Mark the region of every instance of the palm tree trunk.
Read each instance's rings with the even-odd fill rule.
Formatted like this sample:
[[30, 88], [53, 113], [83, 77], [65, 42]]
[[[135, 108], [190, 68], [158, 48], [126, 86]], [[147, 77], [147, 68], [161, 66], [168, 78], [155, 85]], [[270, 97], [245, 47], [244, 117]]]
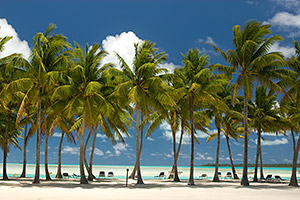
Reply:
[[237, 175], [233, 162], [231, 151], [229, 142], [229, 138], [226, 134], [226, 141], [229, 155], [232, 171], [233, 177], [234, 175], [234, 179], [239, 179], [239, 177]]
[[[171, 172], [174, 173], [174, 179], [175, 182], [180, 182], [180, 179], [178, 173], [177, 163], [180, 151], [183, 138], [184, 131], [184, 127], [183, 120], [181, 122], [181, 133], [179, 142], [178, 146], [174, 159], [174, 161]], [[171, 175], [169, 175], [169, 178], [172, 178]], [[177, 180], [176, 176], [178, 177], [178, 181]]]
[[93, 174], [92, 170], [93, 158], [95, 146], [96, 138], [97, 137], [98, 123], [95, 128], [94, 134], [92, 147], [90, 157], [90, 161], [89, 165], [90, 173], [88, 177], [88, 180], [92, 180], [96, 178]]
[[245, 87], [244, 90], [244, 125], [244, 152], [243, 169], [243, 173], [242, 178], [241, 185], [245, 186], [249, 186], [248, 175], [248, 98], [247, 93]]
[[27, 137], [27, 132], [28, 124], [25, 125], [24, 136], [23, 151], [23, 167], [22, 172], [20, 176], [20, 178], [22, 178], [26, 177], [26, 157], [27, 153], [26, 150], [28, 135]]
[[214, 179], [213, 177], [213, 182], [219, 182], [218, 170], [219, 162], [219, 157], [220, 141], [220, 130], [219, 123], [218, 121], [218, 126], [217, 131], [218, 129], [217, 144], [216, 159], [215, 170]]
[[41, 111], [42, 101], [41, 103], [42, 88], [39, 88], [38, 96], [37, 115], [37, 123], [36, 140], [36, 161], [35, 176], [33, 182], [34, 183], [40, 183], [39, 176], [40, 178], [40, 143], [41, 125]]
[[63, 178], [61, 170], [61, 152], [62, 146], [64, 135], [65, 134], [63, 131], [62, 133], [59, 145], [58, 154], [58, 166], [57, 171], [56, 178]]
[[84, 152], [84, 138], [86, 122], [86, 109], [84, 105], [83, 117], [81, 129], [80, 150], [80, 184], [88, 184], [88, 181], [85, 176], [84, 166], [83, 162]]
[[136, 165], [137, 173], [137, 184], [144, 184], [142, 179], [140, 167], [140, 150], [139, 145], [140, 147], [139, 142], [139, 118], [140, 112], [138, 106], [136, 109], [136, 155], [137, 153], [136, 158], [136, 163], [137, 167]]
[[[141, 127], [141, 135], [140, 133], [141, 137], [139, 149], [139, 155], [141, 155], [143, 144], [143, 127]], [[136, 174], [137, 168], [137, 162], [136, 162], [131, 174], [129, 177], [130, 179], [134, 179]], [[143, 120], [143, 115], [142, 117], [142, 122]]]
[[258, 182], [257, 173], [258, 175], [258, 161], [260, 154], [260, 149], [261, 135], [261, 131], [260, 126], [259, 124], [257, 135], [258, 135], [257, 142], [257, 148], [256, 159], [255, 166], [254, 177], [253, 182]]
[[264, 179], [263, 168], [262, 154], [261, 147], [261, 142], [259, 146], [260, 154], [260, 179]]
[[194, 99], [193, 92], [190, 96], [189, 101], [189, 109], [191, 129], [191, 150], [190, 167], [190, 174], [189, 178], [188, 185], [194, 185], [194, 129], [193, 112], [194, 105], [193, 102], [193, 97]]
[[86, 152], [87, 146], [93, 130], [93, 128], [90, 128], [90, 130], [84, 146], [84, 155], [83, 153], [84, 157], [83, 155], [84, 163], [85, 167], [88, 173], [89, 174], [87, 175], [92, 177], [89, 166], [88, 165], [86, 158]]
[[46, 132], [45, 145], [45, 156], [44, 154], [45, 158], [45, 164], [44, 162], [45, 167], [45, 170], [46, 180], [51, 180], [50, 173], [49, 175], [48, 162], [48, 141], [50, 132], [49, 134], [48, 130], [47, 128]]
[[180, 182], [179, 175], [178, 177], [177, 161], [176, 143], [176, 133], [174, 129], [173, 130], [172, 125], [171, 127], [173, 140], [173, 146], [174, 162], [171, 172], [174, 173], [174, 182]]
[[297, 177], [297, 163], [298, 155], [300, 147], [300, 136], [298, 139], [297, 144], [297, 148], [296, 145], [294, 133], [292, 128], [291, 131], [293, 139], [293, 158], [292, 173], [289, 184], [289, 186], [296, 186], [296, 187], [298, 186]]
[[3, 180], [8, 180], [7, 171], [7, 165], [6, 167], [7, 163], [7, 155], [9, 143], [8, 138], [9, 127], [10, 117], [10, 112], [8, 112], [7, 120], [6, 124], [6, 128], [5, 132], [4, 141], [3, 158]]

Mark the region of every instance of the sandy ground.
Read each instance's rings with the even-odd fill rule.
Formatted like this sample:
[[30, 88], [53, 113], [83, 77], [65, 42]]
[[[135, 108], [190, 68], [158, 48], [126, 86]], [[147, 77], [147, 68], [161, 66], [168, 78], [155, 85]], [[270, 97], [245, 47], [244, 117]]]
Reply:
[[112, 180], [98, 180], [87, 185], [80, 185], [78, 180], [72, 179], [63, 180], [43, 181], [39, 184], [32, 184], [32, 179], [12, 179], [8, 181], [0, 181], [0, 200], [69, 200], [80, 200], [84, 199], [93, 200], [99, 199], [104, 200], [120, 199], [125, 200], [146, 200], [154, 199], [191, 200], [198, 199], [209, 200], [213, 199], [246, 200], [258, 200], [262, 199], [267, 200], [286, 200], [300, 199], [300, 188], [289, 187], [287, 184], [275, 183], [250, 183], [250, 187], [241, 187], [239, 181], [230, 180], [222, 181], [218, 183], [214, 183], [210, 180], [195, 180], [195, 186], [188, 186], [186, 180], [179, 183], [175, 183], [166, 179], [160, 180], [144, 180], [145, 184], [137, 187], [134, 180], [130, 180], [127, 188], [125, 185], [125, 180], [114, 179]]

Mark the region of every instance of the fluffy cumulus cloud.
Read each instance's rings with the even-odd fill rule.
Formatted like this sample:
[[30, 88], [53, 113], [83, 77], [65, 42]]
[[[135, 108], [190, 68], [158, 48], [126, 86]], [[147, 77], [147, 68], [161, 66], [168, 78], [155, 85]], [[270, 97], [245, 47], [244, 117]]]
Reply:
[[11, 39], [5, 44], [4, 49], [0, 54], [0, 58], [3, 57], [7, 56], [13, 53], [17, 53], [22, 54], [24, 58], [28, 59], [30, 55], [31, 52], [27, 41], [23, 40], [23, 42], [19, 37], [16, 31], [13, 27], [12, 25], [8, 24], [7, 20], [5, 19], [0, 19], [0, 38], [4, 38], [6, 36], [12, 36], [12, 39]]
[[[160, 124], [159, 129], [163, 131], [163, 137], [167, 140], [173, 141], [172, 140], [172, 132], [170, 128], [170, 126], [165, 120], [164, 122]], [[208, 137], [210, 135], [207, 135], [216, 132], [216, 130], [209, 130], [207, 134], [201, 131], [197, 130], [195, 136], [199, 139], [204, 139]], [[190, 136], [186, 133], [184, 133], [182, 141], [182, 144], [190, 144]], [[179, 143], [181, 131], [181, 128], [179, 128], [179, 129], [176, 133], [176, 142]]]
[[114, 148], [115, 154], [116, 156], [120, 156], [122, 152], [128, 151], [127, 150], [128, 144], [118, 143], [117, 144], [113, 146], [113, 150]]
[[134, 32], [128, 31], [130, 32], [124, 32], [119, 35], [111, 36], [107, 36], [102, 42], [104, 50], [108, 52], [108, 56], [107, 56], [103, 59], [103, 63], [112, 63], [116, 64], [117, 67], [120, 68], [119, 61], [115, 53], [116, 52], [124, 59], [129, 66], [133, 65], [132, 64], [135, 52], [134, 44], [137, 43], [141, 43], [142, 41]]
[[281, 26], [285, 26], [296, 27], [300, 28], [300, 14], [295, 14], [295, 15], [291, 13], [287, 12], [279, 12], [275, 14], [275, 15], [272, 19], [268, 20], [271, 24]]
[[61, 132], [54, 132], [52, 136], [53, 137], [61, 137], [62, 136]]
[[80, 147], [74, 147], [68, 146], [64, 146], [62, 152], [62, 154], [67, 154], [76, 155], [80, 155]]
[[[128, 32], [122, 32], [121, 34], [113, 36], [108, 36], [102, 41], [103, 49], [108, 52], [108, 55], [103, 59], [102, 63], [111, 63], [115, 64], [118, 69], [120, 69], [120, 63], [118, 58], [117, 57], [115, 52], [117, 52], [125, 61], [131, 68], [133, 61], [135, 53], [135, 49], [134, 44], [143, 42], [143, 40], [138, 37], [134, 32], [130, 31]], [[171, 72], [176, 66], [175, 64], [165, 62], [160, 66], [167, 69]]]
[[271, 48], [270, 47], [270, 52], [282, 52], [282, 54], [286, 57], [290, 57], [294, 55], [295, 53], [294, 47], [290, 46], [280, 46], [280, 43], [278, 42], [274, 44], [273, 44]]
[[94, 149], [94, 154], [98, 156], [103, 156], [104, 154], [104, 152], [97, 148]]

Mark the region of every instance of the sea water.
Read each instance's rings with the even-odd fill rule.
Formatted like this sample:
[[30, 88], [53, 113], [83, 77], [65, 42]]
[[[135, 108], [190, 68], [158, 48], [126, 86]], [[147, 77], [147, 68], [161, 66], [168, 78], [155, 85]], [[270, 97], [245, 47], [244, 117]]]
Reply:
[[[100, 171], [104, 171], [106, 174], [110, 171], [114, 173], [115, 178], [119, 178], [122, 179], [126, 178], [127, 168], [129, 171], [129, 176], [135, 166], [127, 165], [93, 165], [93, 173], [97, 178]], [[164, 172], [167, 176], [170, 173], [172, 166], [141, 166], [141, 172], [144, 179], [152, 179], [159, 175], [160, 172]], [[282, 178], [289, 179], [291, 175], [292, 168], [266, 167], [262, 169], [264, 169], [264, 175], [266, 176], [269, 174], [276, 175], [280, 175]], [[207, 174], [210, 179], [213, 177], [215, 168], [212, 166], [195, 166], [194, 171], [195, 179], [199, 178], [203, 174]], [[19, 177], [22, 171], [23, 164], [13, 163], [8, 163], [7, 166], [7, 172], [9, 177]], [[62, 164], [62, 173], [67, 173], [70, 175], [75, 174], [80, 175], [80, 170], [79, 165], [67, 164]], [[182, 179], [188, 179], [190, 170], [189, 166], [178, 166], [178, 171], [181, 172], [180, 177]], [[35, 164], [27, 164], [26, 171], [26, 177], [34, 177], [35, 169]], [[48, 164], [50, 175], [53, 179], [55, 177], [57, 170], [57, 164]], [[221, 166], [218, 171], [222, 173], [221, 177], [225, 176], [227, 172], [231, 172], [231, 167], [227, 167]], [[40, 177], [45, 179], [45, 169], [43, 164], [41, 164], [40, 169]], [[249, 178], [253, 177], [254, 168], [249, 166], [248, 171]], [[235, 167], [236, 170], [239, 177], [241, 177], [242, 173], [242, 167]], [[0, 175], [2, 178], [2, 165], [0, 162]], [[259, 170], [258, 173], [259, 176]]]

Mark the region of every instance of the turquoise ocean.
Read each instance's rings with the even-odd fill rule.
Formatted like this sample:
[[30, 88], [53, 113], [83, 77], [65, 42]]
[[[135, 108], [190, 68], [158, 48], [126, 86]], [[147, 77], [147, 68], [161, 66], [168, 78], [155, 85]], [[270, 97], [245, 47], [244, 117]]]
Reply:
[[[122, 179], [126, 178], [127, 168], [129, 171], [129, 176], [134, 166], [128, 165], [93, 165], [93, 173], [97, 178], [100, 171], [104, 171], [107, 175], [108, 172], [113, 172], [115, 177]], [[141, 166], [142, 175], [144, 179], [152, 179], [159, 175], [160, 172], [164, 172], [167, 176], [171, 170], [172, 166]], [[264, 175], [266, 176], [269, 174], [276, 175], [280, 175], [282, 178], [289, 179], [291, 175], [292, 168], [266, 167], [262, 169], [264, 169]], [[197, 179], [203, 174], [207, 174], [208, 178], [212, 178], [214, 174], [214, 166], [195, 166], [194, 169], [195, 179]], [[19, 177], [22, 172], [22, 168], [23, 164], [15, 163], [8, 163], [7, 166], [7, 172], [9, 177]], [[79, 165], [69, 164], [62, 164], [62, 173], [68, 173], [69, 175], [76, 174], [80, 175]], [[182, 179], [189, 179], [189, 166], [179, 166], [177, 170], [181, 172], [180, 177]], [[35, 168], [35, 164], [27, 164], [26, 173], [28, 177], [34, 177]], [[55, 177], [57, 170], [57, 164], [49, 164], [49, 170], [52, 178], [56, 178]], [[225, 176], [227, 172], [231, 172], [231, 167], [222, 167], [224, 166], [218, 168], [221, 173], [221, 177]], [[45, 171], [44, 166], [45, 165], [41, 164], [40, 171], [40, 177], [43, 178], [45, 177]], [[249, 178], [253, 177], [254, 168], [249, 166], [248, 170], [249, 174]], [[239, 177], [241, 177], [242, 167], [235, 167]], [[3, 169], [2, 164], [0, 164], [0, 177], [2, 177], [2, 173]]]

